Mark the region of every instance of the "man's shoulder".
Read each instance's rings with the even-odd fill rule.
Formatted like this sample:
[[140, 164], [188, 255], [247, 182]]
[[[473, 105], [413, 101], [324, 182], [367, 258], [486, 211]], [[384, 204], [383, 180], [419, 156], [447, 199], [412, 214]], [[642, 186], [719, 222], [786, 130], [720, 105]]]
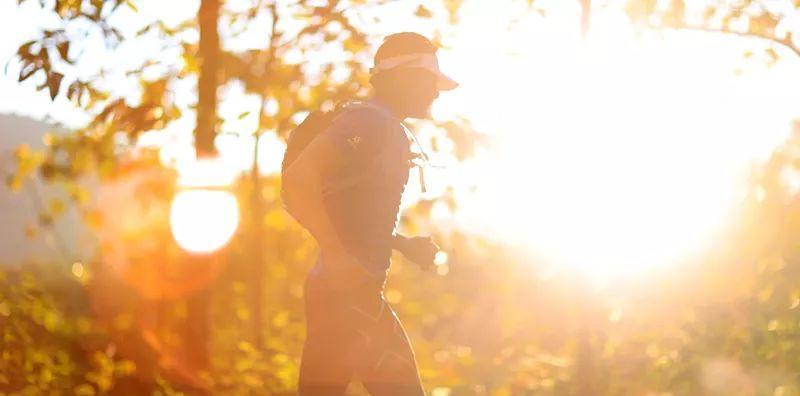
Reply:
[[379, 129], [383, 130], [391, 128], [395, 128], [400, 125], [399, 121], [395, 118], [384, 108], [365, 102], [357, 102], [346, 105], [340, 110], [333, 120], [333, 125], [348, 126], [355, 126], [359, 128], [374, 129]]
[[403, 130], [399, 120], [393, 117], [391, 113], [378, 106], [366, 104], [349, 104], [338, 110], [330, 125], [323, 133], [329, 137], [333, 143], [348, 153], [370, 153], [380, 151], [387, 144], [393, 145], [398, 140], [392, 138], [403, 135]]

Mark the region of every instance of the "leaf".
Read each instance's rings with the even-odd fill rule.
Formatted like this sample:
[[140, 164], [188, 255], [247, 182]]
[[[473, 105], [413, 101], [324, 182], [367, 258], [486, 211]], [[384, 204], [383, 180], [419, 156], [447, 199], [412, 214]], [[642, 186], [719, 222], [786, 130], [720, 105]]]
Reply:
[[427, 8], [423, 5], [421, 3], [417, 8], [414, 14], [416, 16], [422, 18], [431, 18], [434, 14]]
[[361, 51], [366, 48], [366, 42], [363, 40], [355, 38], [351, 34], [351, 36], [344, 40], [343, 45], [344, 49], [349, 52], [353, 53], [357, 53]]
[[196, 73], [200, 71], [200, 64], [197, 60], [197, 56], [192, 52], [188, 46], [184, 46], [183, 53], [181, 57], [188, 73]]
[[81, 384], [83, 385], [76, 386], [73, 390], [74, 394], [77, 396], [94, 396], [96, 393], [94, 389], [91, 385], [87, 384]]
[[39, 165], [43, 162], [44, 157], [44, 153], [40, 151], [33, 151], [27, 144], [23, 144], [16, 148], [14, 154], [17, 165], [17, 172], [19, 176], [23, 178], [34, 172]]
[[56, 0], [55, 9], [57, 13], [62, 19], [66, 17], [70, 9], [69, 2], [65, 0]]
[[38, 217], [38, 222], [40, 226], [48, 226], [53, 224], [53, 218], [50, 214], [44, 213], [40, 213]]
[[152, 82], [143, 82], [142, 85], [143, 90], [142, 103], [157, 104], [161, 103], [166, 92], [167, 84], [167, 79], [160, 79]]
[[83, 213], [83, 218], [87, 225], [91, 228], [95, 230], [99, 230], [102, 226], [104, 221], [103, 214], [100, 210], [94, 209], [92, 210], [88, 210]]
[[69, 85], [67, 89], [67, 98], [74, 103], [79, 104], [78, 102], [81, 96], [82, 92], [82, 83], [79, 81], [75, 81]]
[[286, 326], [289, 322], [289, 312], [286, 310], [280, 310], [272, 319], [272, 325], [278, 328], [281, 328]]
[[66, 208], [66, 207], [63, 201], [55, 198], [50, 201], [49, 205], [49, 209], [52, 216], [57, 218], [58, 217], [63, 214]]
[[779, 57], [779, 56], [777, 52], [774, 48], [770, 47], [765, 50], [765, 52], [769, 58], [767, 61], [767, 65], [771, 67], [772, 66], [778, 61]]
[[47, 82], [47, 85], [49, 89], [51, 100], [54, 100], [59, 90], [61, 82], [63, 78], [63, 74], [55, 72], [53, 72]]
[[62, 59], [67, 62], [71, 64], [74, 63], [68, 58], [69, 46], [69, 41], [65, 41], [63, 42], [62, 42], [57, 45], [57, 49]]
[[23, 161], [30, 157], [32, 152], [29, 145], [23, 143], [16, 148], [14, 154], [16, 161], [19, 162]]
[[20, 71], [19, 77], [18, 78], [18, 82], [21, 82], [25, 80], [30, 77], [33, 73], [37, 71], [38, 69], [34, 63], [32, 62], [31, 62], [24, 64]]
[[[445, 6], [448, 12], [449, 16], [450, 22], [455, 24], [458, 20], [458, 15], [459, 11], [463, 4], [463, 0], [445, 0]], [[528, 0], [528, 6], [532, 8], [534, 7], [534, 0]]]
[[75, 183], [70, 183], [67, 188], [70, 198], [71, 199], [78, 204], [81, 205], [88, 203], [90, 199], [91, 195], [90, 191], [86, 188]]
[[765, 12], [760, 15], [756, 17], [751, 17], [749, 23], [749, 31], [757, 35], [761, 35], [768, 36], [774, 34], [774, 30], [778, 23], [777, 19], [771, 15]]
[[29, 55], [33, 55], [30, 52], [31, 47], [36, 43], [37, 43], [37, 40], [32, 40], [25, 43], [20, 46], [16, 54], [24, 59]]
[[685, 15], [685, 4], [683, 0], [672, 0], [668, 11], [663, 17], [663, 21], [666, 26], [678, 27], [683, 23]]
[[717, 8], [715, 7], [709, 7], [704, 10], [704, 11], [702, 15], [703, 20], [707, 22], [711, 21], [717, 13]]
[[129, 360], [123, 360], [115, 364], [115, 374], [121, 376], [126, 376], [134, 374], [136, 370], [136, 366], [134, 361]]
[[182, 115], [182, 113], [179, 107], [175, 106], [170, 106], [167, 111], [166, 114], [167, 118], [171, 120], [179, 119]]
[[147, 25], [146, 25], [138, 31], [135, 34], [136, 37], [139, 37], [145, 34], [151, 30], [152, 28], [156, 26], [154, 23], [152, 23]]
[[645, 21], [648, 17], [654, 13], [657, 6], [657, 0], [641, 0], [637, 1], [632, 1], [628, 2], [625, 6], [625, 11], [626, 13], [632, 21]]
[[84, 85], [85, 90], [89, 95], [89, 102], [86, 106], [90, 108], [94, 106], [98, 102], [103, 101], [109, 98], [109, 94], [105, 92], [96, 89], [89, 85]]

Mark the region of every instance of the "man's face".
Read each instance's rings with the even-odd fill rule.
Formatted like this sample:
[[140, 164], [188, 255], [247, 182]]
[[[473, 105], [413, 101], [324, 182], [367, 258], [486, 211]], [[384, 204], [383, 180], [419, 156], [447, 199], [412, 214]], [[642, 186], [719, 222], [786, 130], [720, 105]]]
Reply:
[[406, 69], [397, 70], [397, 80], [396, 89], [401, 98], [406, 116], [413, 118], [428, 118], [430, 115], [430, 109], [434, 101], [439, 95], [439, 91], [437, 88], [437, 77], [431, 72], [422, 68], [408, 68]]

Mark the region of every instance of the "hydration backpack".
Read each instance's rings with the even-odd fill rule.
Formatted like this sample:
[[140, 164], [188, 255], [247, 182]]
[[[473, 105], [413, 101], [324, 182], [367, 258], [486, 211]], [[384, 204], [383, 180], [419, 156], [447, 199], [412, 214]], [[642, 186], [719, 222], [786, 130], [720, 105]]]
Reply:
[[[287, 141], [287, 147], [282, 162], [281, 177], [283, 178], [287, 169], [316, 137], [330, 127], [337, 117], [351, 110], [367, 107], [375, 109], [381, 109], [376, 106], [368, 102], [347, 102], [336, 106], [333, 110], [327, 111], [318, 110], [309, 114], [304, 121], [299, 124], [290, 134]], [[355, 174], [353, 176], [339, 180], [337, 184], [329, 187], [326, 192], [339, 191], [353, 185], [363, 178], [364, 174]], [[282, 188], [281, 195], [284, 207], [291, 215], [285, 192]]]
[[[332, 110], [326, 111], [318, 110], [311, 113], [291, 132], [287, 140], [287, 145], [282, 162], [281, 177], [283, 178], [288, 167], [298, 158], [301, 153], [317, 136], [328, 128], [335, 120], [339, 116], [348, 111], [366, 107], [381, 111], [385, 111], [372, 103], [362, 101], [352, 101], [339, 104]], [[422, 159], [425, 165], [413, 164], [419, 167], [419, 171], [421, 191], [425, 193], [427, 189], [424, 177], [424, 167], [428, 162], [428, 157], [418, 140], [413, 132], [400, 121], [400, 125], [407, 135], [412, 137], [421, 152], [415, 156]], [[365, 172], [340, 180], [335, 186], [329, 186], [326, 192], [339, 191], [353, 185], [365, 176]], [[285, 210], [289, 211], [284, 190], [281, 188], [281, 196]], [[374, 158], [379, 160], [380, 153]]]
[[287, 145], [282, 162], [281, 175], [284, 176], [287, 169], [299, 156], [300, 154], [308, 145], [315, 138], [330, 125], [339, 109], [338, 108], [330, 111], [324, 111], [318, 110], [311, 113], [291, 132], [288, 138]]

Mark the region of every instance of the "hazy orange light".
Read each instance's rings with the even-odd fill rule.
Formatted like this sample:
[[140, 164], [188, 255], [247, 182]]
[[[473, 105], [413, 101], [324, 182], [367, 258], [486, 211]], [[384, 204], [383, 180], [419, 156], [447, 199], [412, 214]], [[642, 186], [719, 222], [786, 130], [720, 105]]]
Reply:
[[200, 160], [179, 168], [180, 173], [179, 186], [188, 188], [177, 193], [172, 202], [170, 209], [170, 225], [173, 237], [180, 247], [189, 252], [197, 254], [206, 254], [214, 252], [227, 244], [237, 229], [239, 221], [239, 210], [236, 198], [233, 194], [219, 188], [229, 185], [232, 179], [232, 173], [226, 171], [225, 164], [220, 161], [213, 160]]
[[213, 252], [222, 247], [230, 240], [238, 226], [239, 214], [236, 198], [230, 193], [226, 191], [219, 191], [199, 189], [179, 192], [173, 200], [170, 210], [170, 223], [173, 236], [178, 244], [184, 249], [190, 252], [201, 254]]
[[[487, 13], [478, 6], [466, 5], [451, 47], [442, 54], [442, 63], [462, 84], [459, 89], [442, 96], [432, 112], [443, 120], [464, 113], [478, 130], [488, 134], [492, 144], [460, 164], [453, 161], [455, 150], [440, 144], [437, 161], [451, 161], [446, 168], [426, 173], [430, 193], [452, 187], [458, 210], [431, 212], [438, 222], [447, 222], [495, 240], [511, 243], [554, 270], [567, 269], [583, 273], [600, 282], [656, 276], [663, 270], [685, 263], [713, 248], [717, 237], [732, 221], [746, 187], [752, 164], [763, 159], [788, 134], [787, 121], [797, 112], [784, 104], [797, 102], [784, 87], [798, 64], [786, 62], [763, 70], [751, 65], [747, 73], [737, 77], [733, 70], [741, 61], [742, 43], [729, 42], [729, 37], [683, 32], [656, 34], [641, 32], [612, 10], [597, 20], [587, 41], [579, 38], [577, 1], [571, 11], [566, 7], [544, 19], [532, 14], [510, 30], [503, 14]], [[420, 133], [435, 136], [435, 130]]]

